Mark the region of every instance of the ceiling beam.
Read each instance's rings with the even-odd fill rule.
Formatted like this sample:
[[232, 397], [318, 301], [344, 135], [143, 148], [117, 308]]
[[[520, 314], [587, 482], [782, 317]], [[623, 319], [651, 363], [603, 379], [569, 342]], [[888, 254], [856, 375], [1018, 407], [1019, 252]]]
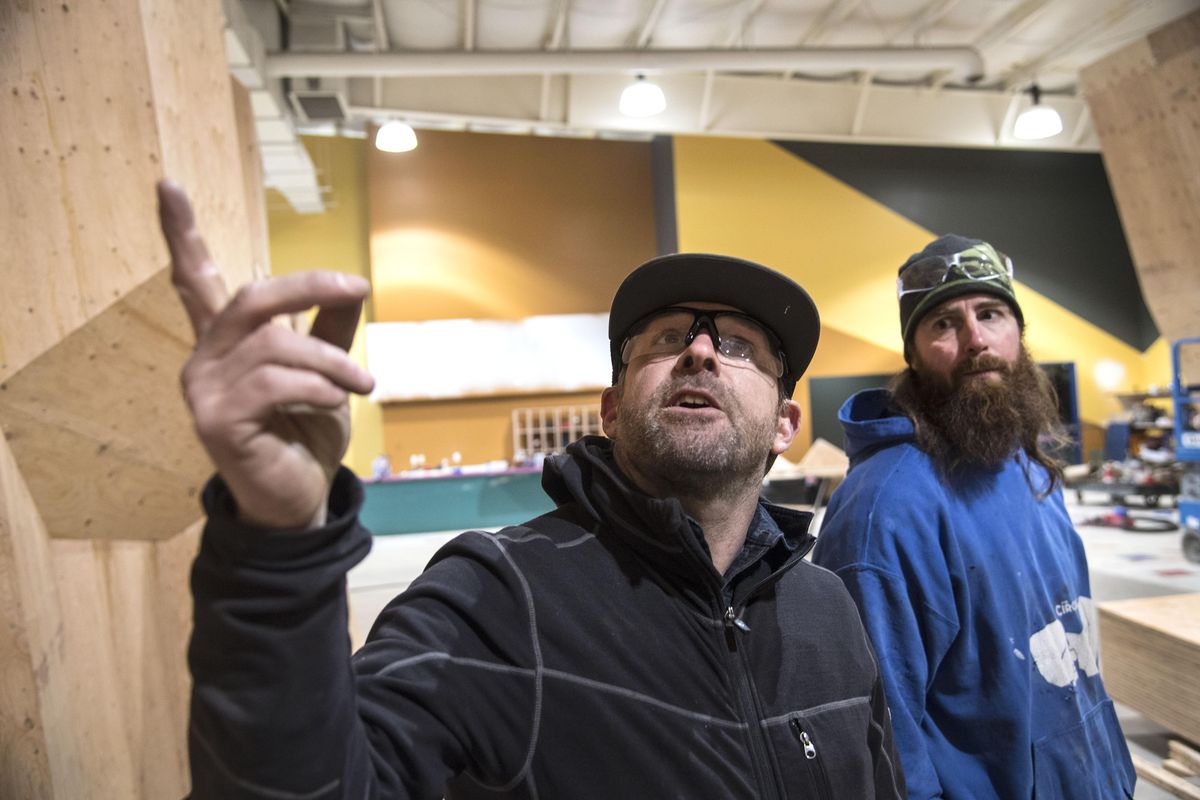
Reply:
[[[544, 45], [546, 50], [555, 51], [560, 49], [566, 36], [567, 24], [569, 18], [570, 0], [558, 0], [554, 24], [549, 38]], [[552, 85], [552, 75], [548, 73], [543, 73], [541, 84], [539, 112], [539, 119], [546, 120], [549, 116], [549, 109]]]
[[[376, 50], [380, 52], [388, 52], [390, 48], [390, 38], [386, 26], [386, 21], [382, 6], [382, 0], [372, 0], [372, 12], [375, 28], [375, 42]], [[375, 106], [383, 106], [383, 95], [382, 78], [378, 76], [372, 76], [372, 92]]]
[[740, 15], [724, 43], [725, 47], [742, 46], [745, 42], [745, 31], [750, 21], [762, 8], [767, 0], [748, 0], [742, 5]]
[[[886, 43], [890, 45], [911, 37], [915, 44], [922, 33], [948, 13], [961, 0], [932, 0], [912, 18], [906, 25], [886, 39]], [[869, 87], [864, 87], [855, 119], [855, 133], [857, 134], [866, 105]], [[926, 78], [931, 83], [936, 85], [939, 79], [944, 80], [949, 73], [945, 70], [936, 70]], [[868, 83], [872, 77], [868, 72], [867, 77]]]
[[407, 51], [382, 54], [360, 53], [273, 53], [266, 58], [265, 71], [269, 77], [400, 77], [465, 75], [590, 74], [618, 71], [696, 72], [717, 71], [759, 72], [810, 71], [930, 71], [948, 68], [967, 80], [983, 73], [983, 62], [974, 48], [957, 47], [901, 48], [829, 48], [796, 49], [710, 50], [673, 49], [669, 50], [581, 51]]
[[652, 39], [654, 30], [663, 11], [668, 0], [656, 0], [649, 12], [640, 29], [634, 44], [635, 48], [641, 49], [646, 47]]
[[339, 21], [344, 20], [371, 20], [372, 16], [371, 2], [365, 2], [358, 6], [330, 5], [309, 0], [290, 0], [287, 12], [289, 18], [301, 17], [313, 20]]
[[863, 0], [833, 0], [825, 11], [801, 37], [798, 44], [803, 45], [815, 44], [831, 30], [853, 13], [861, 4]]
[[1083, 46], [1093, 43], [1100, 34], [1122, 22], [1134, 9], [1138, 5], [1131, 0], [1125, 0], [1084, 28], [1074, 30], [1051, 47], [1045, 50], [1031, 61], [1008, 72], [1003, 79], [1003, 85], [1007, 90], [1035, 79], [1037, 72], [1055, 61], [1065, 57]]
[[476, 32], [477, 34], [476, 13], [477, 9], [476, 0], [462, 0], [463, 6], [463, 34], [464, 50], [469, 52], [475, 50]]
[[710, 124], [709, 119], [711, 103], [715, 80], [715, 73], [711, 71], [705, 72], [705, 78], [699, 110], [697, 116], [697, 129], [701, 131], [707, 130]]
[[[861, 4], [863, 0], [833, 0], [826, 10], [800, 38], [798, 44], [802, 46], [814, 45], [818, 42], [831, 30], [853, 13]], [[797, 70], [786, 70], [783, 75], [784, 80], [792, 78]]]
[[[751, 78], [715, 75], [710, 85], [702, 72], [672, 77], [669, 89], [680, 94], [661, 117], [648, 120], [626, 118], [617, 111], [615, 99], [623, 81], [612, 76], [597, 76], [584, 81], [554, 79], [555, 90], [567, 92], [568, 119], [551, 112], [550, 119], [539, 119], [536, 95], [519, 108], [497, 96], [485, 79], [472, 83], [478, 99], [456, 93], [453, 99], [428, 98], [420, 89], [420, 79], [398, 79], [398, 90], [389, 95], [390, 108], [351, 107], [348, 111], [354, 119], [401, 115], [417, 128], [457, 124], [507, 132], [535, 128], [540, 133], [556, 132], [567, 136], [649, 136], [653, 134], [694, 135], [959, 147], [988, 147], [1081, 152], [1097, 152], [1095, 137], [1087, 134], [1074, 143], [1071, 138], [1084, 101], [1076, 98], [1053, 98], [1069, 127], [1061, 135], [1037, 142], [1017, 141], [1011, 135], [1012, 120], [1029, 101], [1012, 93], [973, 89], [914, 97], [912, 87], [889, 86], [875, 82], [844, 83], [798, 80], [781, 85], [776, 77]], [[901, 133], [886, 126], [886, 119], [912, 112], [919, 103], [920, 115], [908, 118]], [[501, 78], [507, 95], [520, 86], [520, 78]], [[820, 103], [826, 111], [811, 115], [799, 111]], [[535, 89], [540, 76], [529, 76], [525, 79]], [[706, 102], [708, 108], [702, 116], [700, 106]]]
[[[1051, 0], [1027, 0], [1011, 10], [995, 23], [976, 36], [971, 44], [981, 52], [998, 43], [1003, 39], [1017, 32], [1035, 18], [1037, 14], [1047, 7]], [[933, 90], [939, 90], [951, 79], [951, 75], [944, 72], [934, 76], [932, 86]]]
[[938, 21], [957, 5], [961, 0], [932, 0], [919, 11], [898, 31], [887, 38], [887, 43], [892, 44], [911, 37], [915, 40], [923, 32]]
[[851, 136], [858, 136], [861, 132], [867, 109], [873, 76], [871, 72], [867, 71], [862, 73], [859, 78], [860, 88], [856, 104], [854, 116], [851, 127]]
[[1050, 4], [1050, 0], [1027, 0], [1012, 9], [993, 25], [978, 35], [973, 42], [974, 46], [980, 49], [985, 49], [997, 43], [1002, 39], [1016, 33], [1022, 28], [1027, 25], [1043, 10]]
[[545, 49], [550, 50], [557, 50], [561, 48], [566, 36], [567, 25], [571, 3], [570, 0], [558, 0], [554, 23], [551, 34], [545, 45]]

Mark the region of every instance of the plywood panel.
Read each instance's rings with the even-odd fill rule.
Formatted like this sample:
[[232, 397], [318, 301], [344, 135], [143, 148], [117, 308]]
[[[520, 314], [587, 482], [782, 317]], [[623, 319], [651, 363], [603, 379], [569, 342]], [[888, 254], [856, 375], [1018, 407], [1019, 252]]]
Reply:
[[[1200, 228], [1194, 223], [1200, 215], [1200, 10], [1177, 21], [1083, 70], [1081, 84], [1099, 135], [1104, 160], [1146, 303], [1164, 337], [1171, 340], [1200, 334]], [[1200, 369], [1200, 358], [1188, 370]]]
[[149, 67], [145, 57], [140, 19], [131, 0], [101, 3], [0, 3], [0, 143], [0, 242], [0, 282], [6, 289], [0, 308], [0, 379], [7, 377], [162, 266], [161, 247], [154, 224], [153, 176], [161, 169]]
[[[141, 0], [140, 5], [161, 158], [161, 174], [176, 180], [188, 190], [196, 210], [197, 220], [215, 259], [233, 289], [252, 279], [258, 248], [252, 242], [253, 226], [248, 224], [247, 198], [231, 82], [225, 58], [222, 14], [219, 0], [196, 2], [162, 2], [158, 0]], [[157, 236], [157, 268], [167, 265], [166, 247]], [[153, 192], [153, 181], [144, 180], [141, 191]], [[141, 220], [153, 229], [156, 216]], [[261, 196], [255, 199], [261, 208]]]
[[[58, 679], [65, 684], [64, 692], [69, 701], [69, 716], [53, 715], [42, 709], [54, 757], [71, 762], [87, 786], [82, 796], [105, 797], [137, 797], [136, 754], [132, 749], [128, 729], [130, 722], [124, 711], [128, 698], [140, 689], [136, 682], [127, 682], [127, 673], [138, 669], [113, 647], [119, 630], [128, 622], [113, 616], [107, 585], [106, 565], [108, 544], [81, 540], [52, 543], [54, 583], [58, 590], [62, 614], [62, 661], [58, 668]], [[70, 797], [74, 787], [55, 784], [55, 797]]]
[[109, 0], [103, 3], [0, 3], [0, 242], [0, 281], [6, 290], [0, 313], [0, 526], [0, 796], [51, 798], [179, 797], [187, 793], [185, 738], [188, 685], [185, 656], [191, 608], [186, 575], [198, 541], [198, 490], [210, 467], [192, 432], [178, 390], [178, 370], [191, 348], [191, 334], [167, 280], [167, 251], [157, 230], [154, 183], [167, 174], [189, 187], [212, 250], [231, 286], [249, 280], [265, 249], [265, 232], [246, 221], [263, 210], [254, 190], [259, 168], [244, 172], [230, 82], [225, 64], [220, 1]]
[[[191, 624], [180, 618], [189, 615], [191, 603], [179, 602], [179, 585], [186, 585], [188, 567], [198, 542], [199, 524], [167, 542], [53, 541], [52, 550], [64, 621], [63, 648], [67, 664], [88, 663], [88, 670], [69, 670], [69, 693], [79, 705], [72, 719], [88, 735], [81, 740], [81, 757], [88, 759], [87, 770], [92, 796], [125, 797], [166, 797], [182, 795], [187, 784], [186, 756], [182, 744], [186, 732], [188, 680], [185, 654]], [[109, 732], [102, 740], [93, 739], [97, 731]], [[58, 742], [65, 742], [65, 731], [59, 731]]]
[[0, 421], [52, 537], [159, 539], [173, 536], [198, 517], [198, 490], [211, 468], [193, 433], [176, 377], [191, 348], [191, 330], [165, 272], [160, 272], [0, 385]]
[[1114, 699], [1127, 704], [1154, 721], [1193, 741], [1200, 740], [1200, 686], [1195, 678], [1200, 672], [1200, 594], [1184, 594], [1101, 603], [1099, 610], [1103, 676], [1108, 690]]
[[62, 658], [56, 643], [61, 643], [61, 621], [53, 579], [47, 539], [32, 501], [6, 444], [0, 439], [0, 796], [7, 798], [53, 797], [52, 778], [46, 726], [42, 711], [43, 704], [62, 706], [57, 679]]
[[51, 541], [6, 444], [0, 441], [0, 627], [0, 798], [180, 797], [188, 786], [183, 741], [186, 728], [188, 685], [185, 652], [190, 629], [190, 603], [182, 593], [199, 539], [200, 523], [163, 543]]

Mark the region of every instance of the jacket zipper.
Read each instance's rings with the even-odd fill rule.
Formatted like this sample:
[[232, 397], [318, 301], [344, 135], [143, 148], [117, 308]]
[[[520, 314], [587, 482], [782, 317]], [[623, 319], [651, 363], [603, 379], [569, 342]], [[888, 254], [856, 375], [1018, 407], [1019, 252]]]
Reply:
[[[726, 607], [722, 615], [727, 633], [727, 646], [736, 652], [741, 669], [737, 680], [739, 699], [743, 708], [743, 714], [748, 724], [752, 759], [759, 785], [771, 792], [762, 797], [781, 797], [783, 792], [774, 776], [769, 757], [769, 745], [760, 723], [763, 716], [753, 688], [752, 672], [745, 649], [736, 647], [735, 629], [748, 635], [752, 628], [741, 618], [750, 599], [765, 587], [778, 580], [802, 559], [815, 542], [814, 540], [794, 554], [792, 558], [773, 573], [756, 584], [744, 595], [739, 609], [731, 604]], [[721, 596], [721, 587], [717, 585], [717, 594]]]
[[760, 722], [762, 714], [754, 693], [751, 670], [745, 648], [735, 646], [736, 630], [749, 634], [750, 627], [736, 614], [732, 605], [727, 607], [723, 615], [727, 636], [727, 647], [734, 652], [740, 666], [739, 673], [736, 677], [738, 699], [742, 708], [742, 715], [746, 722], [751, 751], [750, 755], [757, 783], [761, 787], [760, 798], [781, 798], [782, 792], [771, 766], [764, 734]]
[[741, 612], [731, 604], [726, 606], [722, 612], [723, 588], [708, 556], [694, 547], [684, 546], [702, 566], [717, 599], [717, 618], [724, 622], [727, 648], [735, 652], [740, 666], [739, 675], [735, 676], [739, 704], [747, 725], [751, 751], [750, 756], [756, 781], [762, 789], [761, 798], [781, 798], [784, 793], [770, 764], [768, 744], [760, 723], [763, 716], [754, 692], [750, 667], [744, 648], [736, 647], [735, 630], [750, 634], [750, 627], [741, 617], [750, 598], [764, 587], [777, 580], [804, 557], [815, 544], [815, 538], [810, 537], [809, 541], [794, 554], [792, 558], [772, 574], [763, 579], [744, 595]]
[[822, 760], [818, 758], [817, 750], [808, 732], [804, 730], [798, 718], [792, 718], [789, 724], [802, 746], [806, 760], [813, 762], [812, 768], [820, 797], [826, 799], [830, 797], [830, 792], [828, 780]]
[[751, 630], [750, 625], [740, 618], [732, 605], [726, 608], [724, 615], [724, 620], [727, 627], [735, 627], [748, 634]]
[[766, 587], [776, 582], [802, 560], [815, 544], [815, 539], [793, 554], [791, 558], [771, 574], [762, 579], [744, 594], [739, 609], [732, 605], [728, 606], [725, 611], [724, 616], [727, 625], [734, 624], [745, 632], [749, 632], [750, 628], [741, 617], [752, 598]]

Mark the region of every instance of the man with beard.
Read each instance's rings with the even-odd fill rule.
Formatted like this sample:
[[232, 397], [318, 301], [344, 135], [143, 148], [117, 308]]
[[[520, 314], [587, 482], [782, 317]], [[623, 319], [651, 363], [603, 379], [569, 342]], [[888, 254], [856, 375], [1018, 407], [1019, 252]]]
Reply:
[[1023, 343], [1024, 317], [1013, 291], [1011, 262], [986, 242], [950, 235], [935, 240], [900, 267], [898, 286], [904, 354], [910, 366], [894, 379], [889, 391], [871, 390], [852, 396], [840, 410], [852, 466], [826, 512], [813, 560], [839, 574], [855, 599], [879, 657], [910, 798], [1107, 800], [1132, 796], [1134, 774], [1125, 742], [1099, 674], [1096, 625], [1084, 551], [1061, 499], [1059, 466], [1043, 448], [1040, 438], [1052, 432], [1057, 407], [1047, 379], [1033, 363]]
[[[294, 275], [246, 287], [229, 303], [181, 192], [168, 183], [159, 192], [176, 287], [197, 331], [197, 348], [184, 370], [183, 387], [199, 433], [219, 472], [203, 494], [209, 518], [192, 576], [196, 619], [188, 658], [194, 680], [189, 737], [193, 797], [618, 798], [901, 798], [903, 794], [879, 672], [852, 601], [836, 577], [807, 563], [809, 514], [766, 505], [758, 494], [768, 463], [793, 442], [800, 416], [790, 394], [813, 355], [820, 330], [816, 309], [802, 287], [763, 266], [728, 257], [688, 254], [659, 257], [633, 271], [613, 298], [609, 327], [614, 385], [601, 396], [605, 437], [587, 437], [547, 463], [542, 482], [557, 510], [499, 533], [468, 532], [447, 544], [412, 585], [385, 608], [360, 652], [349, 655], [344, 574], [370, 549], [370, 535], [356, 522], [363, 495], [358, 479], [338, 464], [347, 442], [346, 393], [370, 391], [372, 379], [345, 356], [367, 283], [327, 272]], [[272, 316], [321, 306], [309, 337], [268, 324]]]

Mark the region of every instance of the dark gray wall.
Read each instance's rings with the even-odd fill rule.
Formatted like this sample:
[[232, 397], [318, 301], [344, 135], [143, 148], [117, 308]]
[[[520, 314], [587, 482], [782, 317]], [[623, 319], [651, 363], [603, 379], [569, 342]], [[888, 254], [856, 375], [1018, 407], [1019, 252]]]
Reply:
[[[985, 239], [1012, 257], [1018, 280], [1139, 350], [1146, 350], [1159, 335], [1145, 305], [1101, 159], [1097, 154], [862, 145], [779, 141], [778, 145], [936, 234], [953, 233]], [[905, 255], [897, 253], [897, 269]]]

